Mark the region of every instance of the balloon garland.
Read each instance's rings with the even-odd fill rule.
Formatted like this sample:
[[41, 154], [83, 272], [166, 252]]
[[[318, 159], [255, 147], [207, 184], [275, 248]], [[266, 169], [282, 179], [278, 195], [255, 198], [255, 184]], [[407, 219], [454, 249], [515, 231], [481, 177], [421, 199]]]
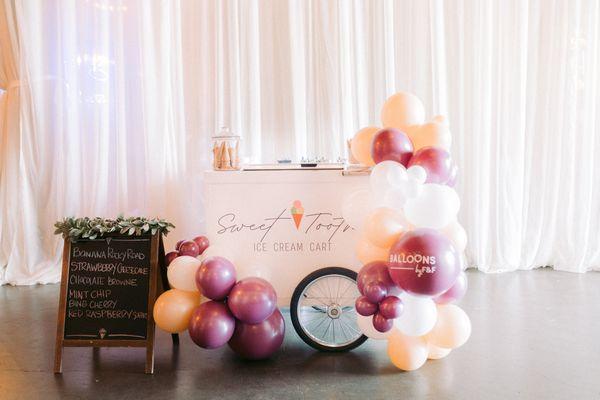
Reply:
[[364, 265], [358, 274], [357, 283], [361, 295], [355, 302], [359, 327], [367, 337], [388, 341], [388, 355], [395, 366], [403, 370], [419, 369], [429, 359], [441, 359], [468, 340], [471, 332], [471, 323], [466, 313], [453, 303], [463, 297], [467, 288], [463, 253], [466, 246], [466, 233], [456, 219], [461, 203], [453, 187], [456, 182], [458, 170], [450, 155], [451, 135], [444, 117], [438, 116], [426, 123], [423, 103], [413, 94], [401, 92], [390, 97], [384, 105], [381, 115], [384, 128], [376, 131], [371, 127], [358, 131], [351, 143], [352, 154], [364, 165], [374, 165], [370, 177], [370, 190], [360, 190], [346, 197], [342, 208], [343, 218], [362, 232], [362, 237], [356, 247], [357, 256]]
[[[256, 277], [248, 277], [238, 281], [235, 266], [228, 259], [213, 255], [208, 250], [209, 242], [206, 237], [200, 236], [191, 241], [181, 241], [177, 243], [176, 250], [166, 254], [167, 276], [171, 289], [161, 294], [155, 303], [153, 313], [154, 319], [158, 327], [170, 333], [178, 333], [188, 330], [190, 337], [195, 344], [203, 348], [212, 349], [220, 347], [226, 344], [241, 357], [254, 360], [268, 358], [281, 347], [285, 332], [285, 324], [283, 316], [277, 308], [277, 295], [271, 284], [264, 279]], [[201, 294], [209, 300], [201, 303]]]

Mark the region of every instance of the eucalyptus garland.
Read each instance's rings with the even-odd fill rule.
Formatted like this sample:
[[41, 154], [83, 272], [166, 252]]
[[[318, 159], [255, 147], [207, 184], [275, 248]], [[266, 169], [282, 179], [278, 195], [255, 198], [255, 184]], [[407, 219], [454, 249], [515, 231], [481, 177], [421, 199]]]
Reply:
[[76, 241], [80, 239], [94, 239], [104, 236], [105, 234], [140, 235], [149, 233], [154, 234], [159, 233], [167, 235], [170, 229], [175, 227], [173, 224], [163, 219], [148, 219], [144, 217], [130, 217], [126, 218], [121, 215], [114, 219], [107, 219], [99, 217], [92, 218], [86, 217], [80, 218], [68, 217], [55, 223], [55, 234], [61, 234], [65, 239], [70, 238], [71, 241]]

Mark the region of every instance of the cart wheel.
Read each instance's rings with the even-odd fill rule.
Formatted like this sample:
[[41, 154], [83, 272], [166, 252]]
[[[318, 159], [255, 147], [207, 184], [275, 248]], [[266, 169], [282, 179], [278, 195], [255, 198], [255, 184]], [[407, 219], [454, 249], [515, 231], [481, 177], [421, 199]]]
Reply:
[[330, 267], [318, 270], [305, 277], [296, 288], [292, 296], [290, 308], [291, 319], [296, 332], [305, 343], [320, 351], [335, 352], [347, 351], [356, 348], [367, 340], [358, 327], [356, 320], [357, 316], [354, 305], [356, 298], [360, 296], [356, 283], [357, 273], [349, 269], [337, 267]]

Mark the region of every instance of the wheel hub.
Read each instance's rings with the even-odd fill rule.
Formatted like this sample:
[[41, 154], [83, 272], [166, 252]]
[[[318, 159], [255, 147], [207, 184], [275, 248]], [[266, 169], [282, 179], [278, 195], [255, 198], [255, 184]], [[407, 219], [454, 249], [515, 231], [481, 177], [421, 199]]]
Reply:
[[340, 305], [334, 303], [334, 304], [329, 305], [327, 309], [327, 314], [330, 318], [335, 319], [341, 318], [342, 310], [340, 306]]

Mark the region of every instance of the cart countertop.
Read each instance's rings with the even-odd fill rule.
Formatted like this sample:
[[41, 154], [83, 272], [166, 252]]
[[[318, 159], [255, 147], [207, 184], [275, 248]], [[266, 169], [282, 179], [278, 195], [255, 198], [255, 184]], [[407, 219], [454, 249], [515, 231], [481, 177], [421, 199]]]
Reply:
[[341, 169], [334, 170], [320, 169], [297, 169], [293, 170], [249, 170], [233, 171], [205, 171], [204, 176], [206, 184], [225, 184], [248, 183], [305, 183], [348, 182], [361, 179], [368, 175], [344, 175]]

